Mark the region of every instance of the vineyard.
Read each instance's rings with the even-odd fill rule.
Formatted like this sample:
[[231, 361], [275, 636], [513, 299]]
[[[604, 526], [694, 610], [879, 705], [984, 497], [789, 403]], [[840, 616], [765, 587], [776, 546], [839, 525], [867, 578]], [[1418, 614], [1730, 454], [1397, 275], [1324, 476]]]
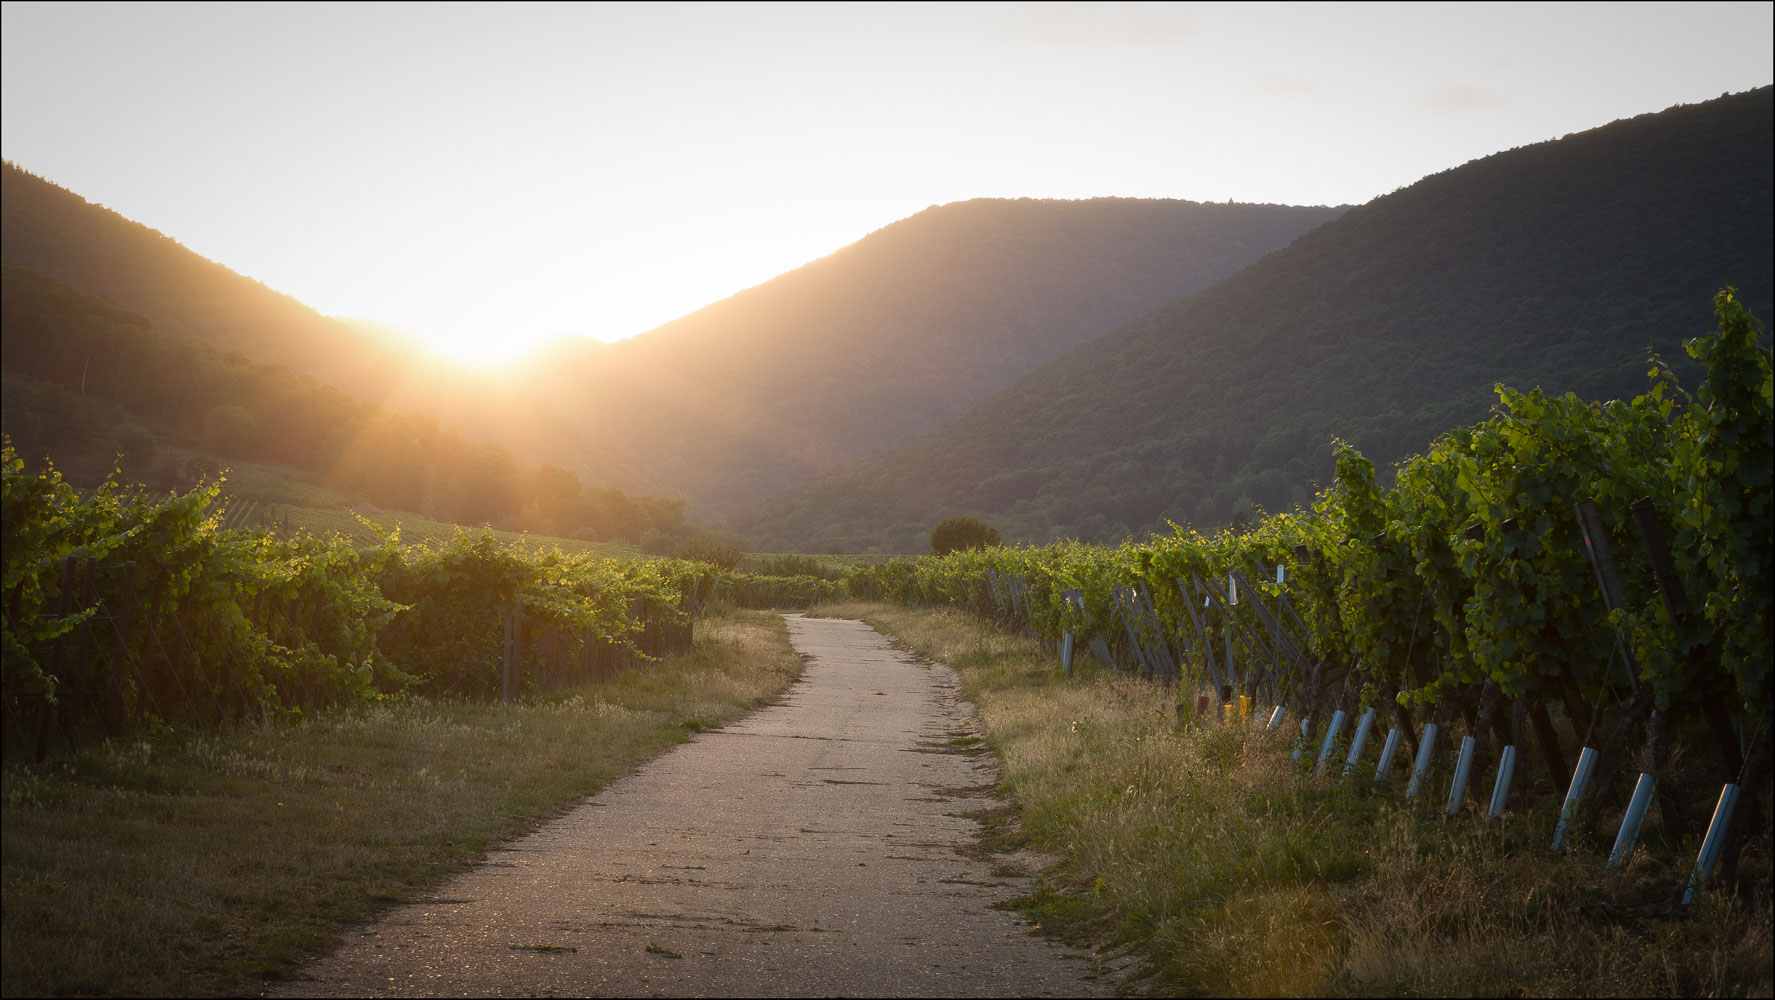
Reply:
[[83, 494], [50, 470], [31, 476], [8, 444], [4, 456], [4, 698], [7, 753], [43, 757], [50, 749], [147, 725], [196, 725], [366, 701], [402, 691], [457, 697], [509, 697], [581, 683], [687, 647], [693, 616], [714, 587], [712, 567], [684, 561], [598, 558], [503, 544], [491, 531], [437, 535], [412, 543], [361, 518], [350, 533], [304, 530], [281, 505], [266, 513], [273, 525], [225, 526], [240, 510], [219, 503], [221, 483], [159, 498], [109, 482]]
[[1180, 712], [1298, 728], [1295, 757], [1312, 774], [1491, 818], [1548, 804], [1560, 817], [1551, 848], [1615, 837], [1613, 858], [1632, 852], [1654, 800], [1661, 845], [1701, 840], [1697, 880], [1719, 864], [1733, 878], [1743, 832], [1765, 827], [1771, 720], [1771, 360], [1757, 320], [1722, 292], [1719, 331], [1688, 345], [1708, 375], [1692, 397], [1658, 364], [1639, 398], [1601, 403], [1504, 390], [1491, 420], [1446, 434], [1382, 485], [1371, 463], [1349, 446], [1338, 448], [1335, 479], [1310, 510], [1268, 517], [1250, 529], [1206, 536], [1184, 529], [1140, 544], [981, 548], [935, 557], [851, 566], [845, 579], [723, 571], [706, 562], [607, 558], [544, 547], [536, 540], [276, 505], [221, 501], [221, 483], [159, 498], [112, 482], [84, 493], [4, 452], [4, 699], [7, 755], [28, 756], [145, 726], [216, 723], [378, 699], [396, 692], [504, 699], [579, 684], [687, 646], [693, 617], [709, 602], [749, 607], [804, 606], [848, 597], [967, 608], [1050, 643], [1068, 673], [1083, 659], [1176, 686]]
[[1770, 764], [1772, 543], [1771, 359], [1757, 322], [1726, 291], [1715, 300], [1721, 329], [1687, 345], [1708, 376], [1692, 398], [1657, 364], [1644, 394], [1630, 401], [1592, 402], [1504, 390], [1491, 420], [1446, 434], [1381, 487], [1372, 464], [1348, 446], [1338, 449], [1335, 481], [1308, 511], [1270, 516], [1247, 532], [1193, 533], [1111, 548], [1069, 542], [1040, 548], [989, 548], [856, 569], [848, 582], [857, 597], [966, 608], [1042, 639], [1070, 673], [1082, 658], [1177, 686], [1180, 712], [1299, 728], [1294, 757], [1312, 775], [1490, 818], [1543, 806], [1558, 810], [1553, 851], [1574, 842], [1609, 847], [1612, 863], [1632, 852], [1655, 799], [1665, 848], [1701, 845], [1690, 890], [1719, 864], [1731, 882], [1745, 830], [1764, 830]]
[[225, 496], [221, 481], [178, 496], [155, 496], [111, 482], [82, 493], [50, 469], [33, 476], [8, 445], [4, 457], [5, 563], [5, 708], [7, 753], [43, 758], [51, 749], [148, 725], [182, 723], [205, 727], [224, 721], [371, 700], [400, 691], [456, 697], [515, 697], [583, 684], [688, 647], [693, 619], [710, 601], [746, 608], [800, 607], [845, 596], [844, 582], [823, 576], [723, 571], [705, 561], [635, 558], [631, 547], [483, 529], [477, 533], [410, 515], [366, 514]]

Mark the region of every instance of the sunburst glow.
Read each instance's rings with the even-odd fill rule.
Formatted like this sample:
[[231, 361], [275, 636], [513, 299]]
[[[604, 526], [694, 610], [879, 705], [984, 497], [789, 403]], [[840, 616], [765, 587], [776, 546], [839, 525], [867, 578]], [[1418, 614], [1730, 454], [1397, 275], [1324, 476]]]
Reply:
[[978, 197], [1160, 197], [1302, 204], [1356, 204], [1467, 160], [1645, 111], [1767, 84], [1772, 36], [1769, 4], [1596, 6], [919, 5], [414, 7], [118, 6], [6, 5], [4, 9], [4, 156], [332, 315], [376, 318], [417, 332], [440, 353], [483, 363], [513, 356], [555, 335], [626, 338], [800, 265], [933, 204]]

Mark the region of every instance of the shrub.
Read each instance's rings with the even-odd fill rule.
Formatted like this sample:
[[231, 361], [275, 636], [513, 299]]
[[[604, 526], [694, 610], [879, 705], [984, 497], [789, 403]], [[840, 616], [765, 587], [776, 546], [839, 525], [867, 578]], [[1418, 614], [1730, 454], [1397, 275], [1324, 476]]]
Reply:
[[1001, 538], [998, 530], [980, 519], [970, 516], [960, 516], [943, 519], [931, 533], [930, 541], [933, 554], [940, 556], [967, 549], [984, 548], [1000, 544]]

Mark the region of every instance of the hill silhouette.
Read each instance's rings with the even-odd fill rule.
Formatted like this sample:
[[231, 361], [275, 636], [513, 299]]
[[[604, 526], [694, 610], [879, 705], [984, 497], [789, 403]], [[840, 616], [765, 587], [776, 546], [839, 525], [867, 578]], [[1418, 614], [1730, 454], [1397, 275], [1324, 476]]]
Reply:
[[542, 400], [507, 382], [430, 357], [385, 335], [365, 336], [372, 324], [330, 318], [293, 298], [193, 252], [173, 238], [127, 218], [8, 162], [0, 171], [0, 257], [101, 298], [150, 322], [155, 328], [261, 364], [280, 366], [337, 388], [359, 401], [377, 403], [395, 411], [427, 413], [476, 443], [503, 445], [527, 462], [550, 461], [569, 466], [589, 480], [646, 484], [648, 476], [633, 469], [618, 469], [597, 435], [581, 436]]
[[954, 513], [985, 515], [1010, 539], [1109, 538], [1164, 529], [1168, 520], [1210, 529], [1257, 505], [1274, 511], [1304, 502], [1330, 473], [1333, 435], [1352, 442], [1383, 463], [1414, 453], [1439, 432], [1486, 415], [1495, 382], [1606, 399], [1642, 389], [1649, 350], [1661, 354], [1691, 386], [1698, 380], [1679, 344], [1712, 328], [1711, 296], [1729, 283], [1757, 316], [1770, 316], [1775, 261], [1770, 87], [1632, 119], [1477, 160], [1358, 207], [1209, 289], [1180, 298], [1046, 366], [915, 442], [791, 490], [735, 518], [735, 526], [779, 547], [921, 550], [931, 525]]
[[157, 328], [260, 361], [311, 374], [364, 400], [384, 396], [398, 362], [383, 346], [294, 299], [189, 250], [173, 238], [135, 222], [8, 162], [0, 170], [0, 256], [21, 266], [44, 273], [148, 318]]
[[475, 443], [504, 445], [521, 461], [554, 463], [596, 484], [687, 496], [702, 513], [729, 511], [853, 458], [909, 439], [1102, 331], [1220, 278], [1341, 212], [1335, 209], [1131, 199], [1075, 201], [981, 200], [936, 207], [882, 229], [822, 259], [630, 340], [610, 345], [573, 337], [550, 344], [526, 363], [497, 377], [433, 361], [371, 322], [334, 319], [181, 246], [177, 241], [7, 163], [0, 240], [4, 258], [104, 298], [157, 327], [260, 363], [281, 365], [390, 410], [431, 414]]
[[648, 467], [661, 486], [688, 495], [704, 509], [722, 512], [856, 457], [908, 440], [1079, 344], [1166, 301], [1225, 277], [1343, 210], [1132, 199], [1065, 201], [983, 199], [930, 208], [812, 263], [628, 341], [583, 349], [582, 359], [564, 344], [536, 376], [532, 391], [558, 401], [581, 429], [609, 431], [626, 453], [627, 464]]

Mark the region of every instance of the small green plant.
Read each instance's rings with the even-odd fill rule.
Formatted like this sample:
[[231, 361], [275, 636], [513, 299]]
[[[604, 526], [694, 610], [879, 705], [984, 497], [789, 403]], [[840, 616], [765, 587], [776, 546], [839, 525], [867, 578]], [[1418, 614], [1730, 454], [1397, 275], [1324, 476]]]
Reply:
[[649, 942], [644, 948], [644, 952], [651, 954], [657, 954], [669, 959], [680, 959], [683, 957], [681, 953], [665, 948], [653, 942]]

